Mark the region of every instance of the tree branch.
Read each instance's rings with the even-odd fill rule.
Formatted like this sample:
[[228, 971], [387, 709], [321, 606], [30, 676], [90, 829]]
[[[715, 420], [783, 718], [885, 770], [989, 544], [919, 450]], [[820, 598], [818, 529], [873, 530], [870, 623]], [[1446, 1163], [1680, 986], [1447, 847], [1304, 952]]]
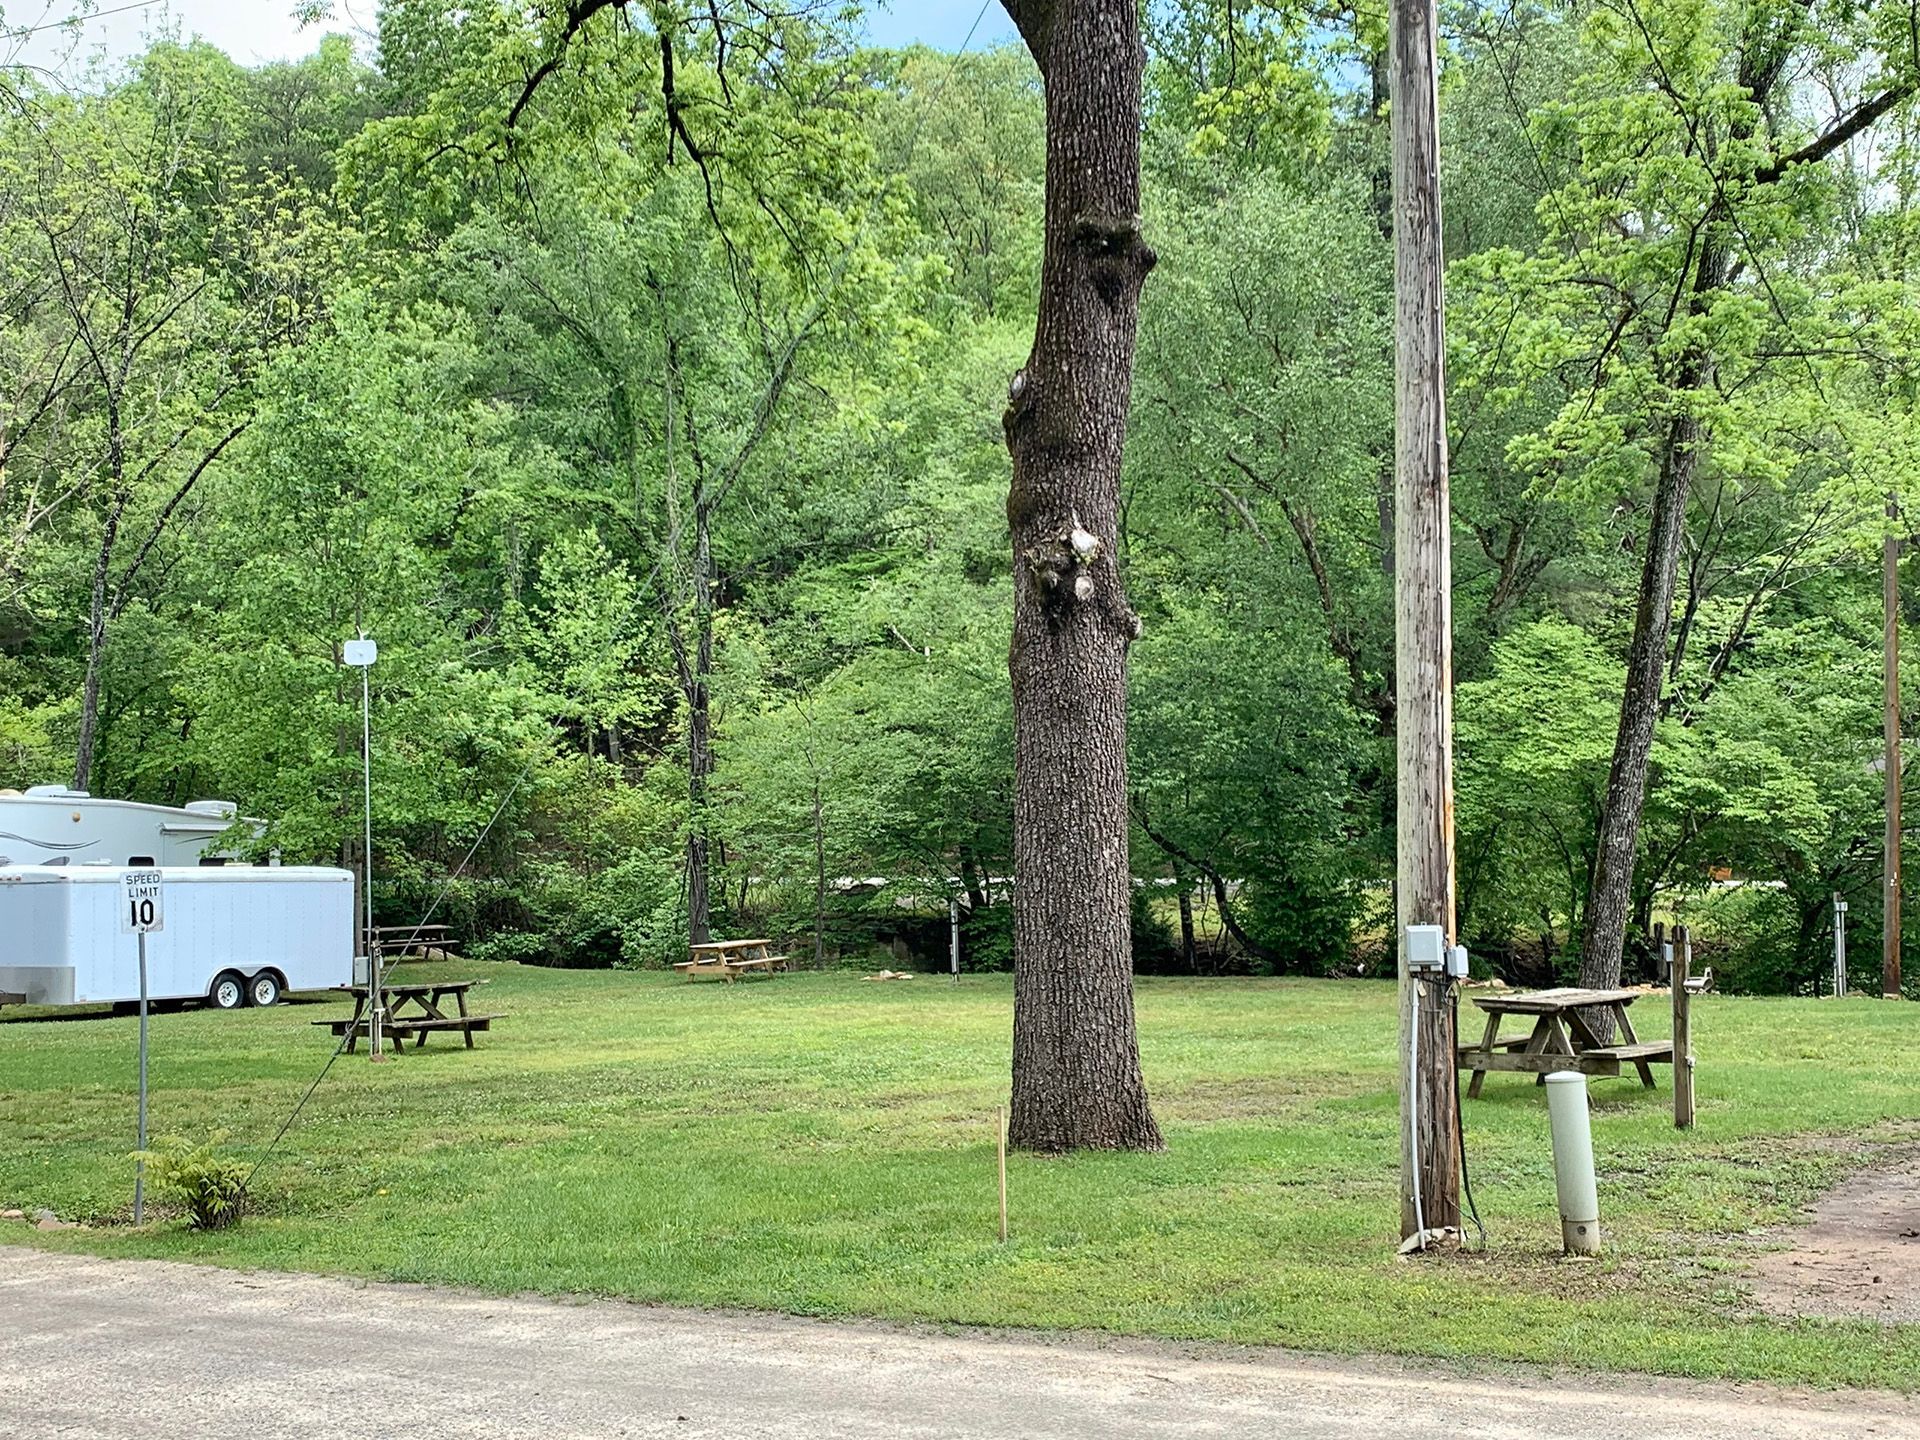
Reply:
[[1055, 0], [1002, 0], [1003, 7], [1021, 35], [1043, 76], [1045, 76], [1047, 39], [1053, 16]]
[[564, 60], [566, 50], [572, 39], [593, 16], [606, 9], [624, 9], [629, 0], [575, 0], [567, 6], [566, 20], [553, 52], [528, 75], [520, 94], [508, 112], [504, 126], [509, 132], [513, 130], [541, 83], [558, 70]]
[[178, 507], [187, 497], [203, 474], [219, 457], [231, 442], [246, 430], [251, 422], [250, 418], [236, 424], [203, 454], [166, 503], [152, 524], [132, 560], [115, 585], [114, 596], [109, 612], [109, 619], [117, 619], [124, 610], [129, 597], [129, 588]]
[[1822, 160], [1915, 94], [1916, 86], [1909, 82], [1897, 85], [1870, 100], [1863, 102], [1836, 119], [1832, 127], [1809, 143], [1775, 160], [1755, 173], [1755, 182], [1761, 184], [1775, 183], [1792, 167]]

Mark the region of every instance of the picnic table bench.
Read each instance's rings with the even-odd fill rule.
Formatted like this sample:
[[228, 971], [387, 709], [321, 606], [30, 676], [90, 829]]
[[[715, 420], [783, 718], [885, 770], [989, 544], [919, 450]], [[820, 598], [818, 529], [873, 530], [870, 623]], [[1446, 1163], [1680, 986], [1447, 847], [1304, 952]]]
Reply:
[[[437, 1031], [460, 1031], [467, 1049], [474, 1049], [474, 1032], [490, 1030], [491, 1022], [503, 1016], [469, 1013], [467, 997], [474, 981], [441, 981], [428, 983], [383, 983], [380, 987], [384, 1012], [382, 1034], [392, 1040], [395, 1052], [401, 1050], [407, 1037], [415, 1038], [415, 1049], [423, 1047], [428, 1035]], [[355, 1000], [351, 1017], [317, 1020], [309, 1023], [328, 1027], [335, 1036], [347, 1036], [347, 1052], [353, 1052], [360, 1036], [370, 1034], [372, 1018], [369, 1008], [371, 989], [366, 986], [343, 987]], [[456, 1003], [452, 1015], [442, 1007], [449, 998]]]
[[[1477, 1098], [1488, 1070], [1533, 1073], [1541, 1084], [1548, 1072], [1573, 1070], [1596, 1076], [1617, 1077], [1623, 1064], [1632, 1064], [1647, 1088], [1655, 1086], [1651, 1065], [1672, 1063], [1674, 1051], [1672, 1041], [1639, 1041], [1627, 1010], [1642, 994], [1640, 990], [1563, 987], [1519, 994], [1474, 996], [1473, 1003], [1488, 1014], [1485, 1032], [1479, 1043], [1458, 1045], [1458, 1067], [1474, 1072], [1468, 1095]], [[1592, 1008], [1611, 1014], [1624, 1043], [1604, 1044], [1581, 1012]], [[1533, 1019], [1531, 1031], [1523, 1037], [1500, 1038], [1500, 1025], [1508, 1015]]]
[[699, 975], [718, 975], [730, 984], [738, 975], [760, 973], [765, 974], [787, 969], [790, 963], [789, 956], [769, 953], [773, 941], [765, 938], [713, 941], [690, 945], [690, 960], [674, 964], [690, 981]]

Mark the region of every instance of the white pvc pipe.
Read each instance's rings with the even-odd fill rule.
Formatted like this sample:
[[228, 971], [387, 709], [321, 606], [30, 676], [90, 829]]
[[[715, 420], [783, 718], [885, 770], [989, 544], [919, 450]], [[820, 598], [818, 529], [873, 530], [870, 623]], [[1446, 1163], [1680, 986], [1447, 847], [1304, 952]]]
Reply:
[[1586, 1076], [1580, 1072], [1548, 1073], [1546, 1083], [1556, 1183], [1565, 1251], [1570, 1254], [1592, 1255], [1600, 1253], [1600, 1226], [1591, 1138]]

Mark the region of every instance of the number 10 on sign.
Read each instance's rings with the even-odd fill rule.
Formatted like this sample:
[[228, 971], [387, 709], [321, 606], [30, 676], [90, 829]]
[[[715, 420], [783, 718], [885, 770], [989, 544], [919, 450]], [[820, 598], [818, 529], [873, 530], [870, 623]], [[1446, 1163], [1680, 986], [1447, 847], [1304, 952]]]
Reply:
[[164, 930], [162, 874], [156, 870], [129, 870], [123, 874], [124, 895], [121, 916], [122, 933], [145, 933]]

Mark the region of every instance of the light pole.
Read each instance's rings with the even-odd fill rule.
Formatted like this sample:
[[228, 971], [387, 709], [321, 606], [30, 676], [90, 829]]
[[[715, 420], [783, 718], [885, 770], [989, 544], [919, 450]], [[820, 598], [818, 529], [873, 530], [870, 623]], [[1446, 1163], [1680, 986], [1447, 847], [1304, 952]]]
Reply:
[[343, 644], [343, 663], [361, 669], [363, 709], [363, 853], [362, 857], [363, 939], [367, 960], [369, 1031], [369, 1059], [382, 1061], [383, 996], [373, 920], [371, 859], [372, 849], [370, 739], [370, 694], [369, 673], [378, 656], [377, 643], [362, 634]]

